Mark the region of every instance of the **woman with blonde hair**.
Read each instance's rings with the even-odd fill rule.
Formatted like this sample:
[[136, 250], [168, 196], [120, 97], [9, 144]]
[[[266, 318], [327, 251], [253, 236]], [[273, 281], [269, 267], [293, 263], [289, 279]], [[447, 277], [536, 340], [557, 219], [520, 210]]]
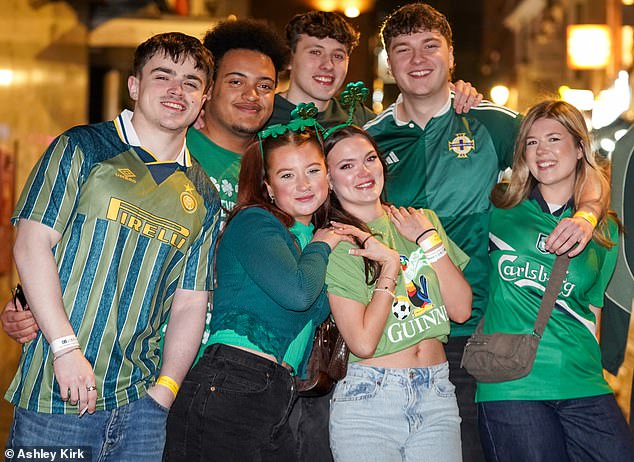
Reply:
[[[515, 380], [495, 383], [478, 383], [476, 400], [479, 404], [480, 435], [488, 461], [630, 461], [634, 459], [634, 444], [626, 423], [603, 376], [599, 346], [596, 336], [605, 289], [615, 266], [619, 226], [616, 216], [610, 212], [596, 224], [593, 239], [580, 254], [571, 260], [553, 312], [546, 325], [532, 370], [527, 376]], [[531, 333], [555, 257], [544, 249], [544, 240], [560, 220], [573, 214], [581, 191], [592, 169], [599, 176], [606, 209], [609, 195], [609, 181], [604, 163], [593, 153], [584, 117], [575, 107], [562, 101], [549, 100], [532, 107], [522, 122], [515, 148], [513, 171], [509, 182], [497, 185], [492, 194], [493, 208], [490, 217], [490, 291], [484, 326], [484, 334], [499, 332], [518, 334]], [[595, 216], [586, 216], [591, 222]]]

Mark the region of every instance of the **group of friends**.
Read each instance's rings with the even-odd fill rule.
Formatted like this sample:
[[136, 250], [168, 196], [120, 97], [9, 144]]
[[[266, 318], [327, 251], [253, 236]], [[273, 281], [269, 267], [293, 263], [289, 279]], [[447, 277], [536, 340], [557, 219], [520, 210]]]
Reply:
[[[286, 42], [267, 24], [254, 20], [222, 21], [200, 41], [178, 32], [153, 36], [137, 48], [128, 87], [135, 111], [124, 110], [114, 121], [72, 128], [55, 139], [33, 169], [12, 216], [17, 229], [13, 256], [29, 307], [10, 300], [1, 316], [4, 331], [24, 345], [17, 372], [5, 398], [16, 406], [7, 448], [43, 446], [89, 447], [94, 461], [479, 461], [634, 461], [633, 438], [602, 374], [597, 329], [605, 289], [614, 268], [621, 224], [610, 210], [607, 164], [595, 156], [582, 113], [564, 101], [541, 101], [523, 115], [485, 101], [468, 83], [451, 84], [454, 65], [451, 29], [445, 16], [425, 3], [411, 3], [389, 14], [380, 31], [390, 68], [400, 92], [397, 101], [377, 116], [354, 97], [343, 102], [336, 98], [346, 78], [350, 55], [360, 39], [357, 31], [338, 14], [314, 11], [295, 16], [286, 27]], [[486, 312], [485, 332], [530, 333], [556, 253], [572, 259], [530, 375], [513, 381], [478, 385], [459, 365], [466, 341]], [[295, 378], [304, 376], [316, 328], [331, 314], [350, 351], [347, 373], [329, 396], [298, 399]], [[290, 67], [289, 89], [276, 94], [279, 73]], [[505, 168], [512, 167], [510, 180], [497, 183]]]

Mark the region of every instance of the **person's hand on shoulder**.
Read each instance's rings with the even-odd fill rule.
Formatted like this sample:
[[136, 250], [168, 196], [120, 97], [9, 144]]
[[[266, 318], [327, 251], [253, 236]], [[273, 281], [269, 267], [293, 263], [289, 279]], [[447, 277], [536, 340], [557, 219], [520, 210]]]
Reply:
[[431, 222], [427, 217], [422, 209], [409, 208], [392, 206], [386, 207], [389, 216], [399, 232], [410, 241], [418, 245], [418, 241], [423, 235], [429, 231], [436, 231]]
[[590, 222], [580, 216], [572, 217], [562, 219], [557, 225], [553, 231], [547, 238], [545, 242], [545, 246], [547, 251], [561, 255], [567, 253], [570, 258], [580, 254], [592, 239], [594, 227]]
[[480, 104], [483, 99], [483, 95], [476, 90], [470, 83], [459, 80], [454, 83], [450, 84], [451, 89], [455, 91], [454, 100], [454, 109], [457, 114], [461, 114], [468, 113], [470, 109]]

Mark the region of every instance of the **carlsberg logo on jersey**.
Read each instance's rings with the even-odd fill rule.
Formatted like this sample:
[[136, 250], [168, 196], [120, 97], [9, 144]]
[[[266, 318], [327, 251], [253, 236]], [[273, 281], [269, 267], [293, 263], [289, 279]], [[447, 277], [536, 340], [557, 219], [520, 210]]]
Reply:
[[[531, 286], [544, 291], [549, 278], [549, 271], [544, 265], [532, 263], [527, 261], [521, 264], [515, 264], [518, 256], [514, 255], [502, 255], [498, 262], [498, 271], [501, 278], [520, 287], [527, 286]], [[567, 277], [564, 281], [560, 294], [565, 297], [569, 297], [575, 285], [567, 280]]]

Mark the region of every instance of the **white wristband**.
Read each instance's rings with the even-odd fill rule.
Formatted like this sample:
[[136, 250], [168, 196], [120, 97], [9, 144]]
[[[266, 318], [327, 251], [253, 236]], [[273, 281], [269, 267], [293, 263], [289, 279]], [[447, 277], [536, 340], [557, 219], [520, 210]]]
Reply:
[[59, 351], [64, 350], [70, 347], [79, 347], [79, 343], [76, 336], [74, 335], [70, 335], [58, 338], [51, 342], [50, 347], [54, 355], [58, 353]]
[[435, 263], [447, 254], [445, 247], [441, 245], [441, 246], [437, 248], [432, 251], [424, 253], [424, 254], [426, 258], [429, 263]]

